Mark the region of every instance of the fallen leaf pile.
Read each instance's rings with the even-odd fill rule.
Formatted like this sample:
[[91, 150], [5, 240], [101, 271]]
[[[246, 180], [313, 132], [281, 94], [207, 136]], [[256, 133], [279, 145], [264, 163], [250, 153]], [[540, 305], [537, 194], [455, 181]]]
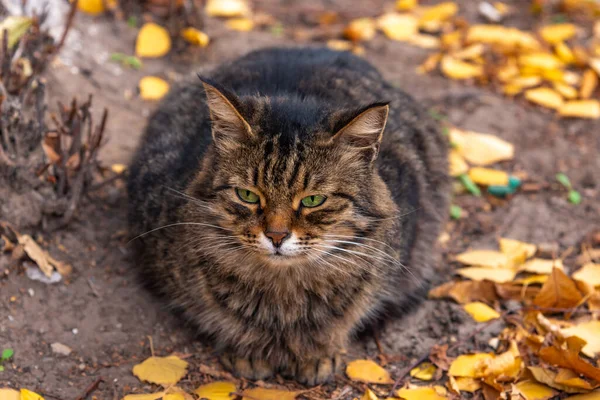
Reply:
[[[361, 18], [351, 21], [344, 31], [345, 38], [354, 43], [369, 41], [380, 31], [388, 38], [424, 48], [435, 50], [418, 69], [421, 74], [437, 70], [448, 78], [456, 80], [474, 80], [483, 84], [493, 82], [505, 95], [512, 96], [522, 94], [528, 101], [556, 111], [561, 117], [600, 118], [600, 103], [596, 97], [600, 70], [600, 21], [596, 21], [596, 29], [589, 29], [570, 23], [561, 23], [545, 25], [535, 32], [497, 24], [511, 11], [510, 7], [500, 2], [482, 2], [479, 9], [481, 14], [496, 23], [471, 25], [459, 15], [459, 7], [453, 0], [430, 5], [420, 5], [416, 0], [397, 0], [396, 11], [386, 13], [377, 18]], [[585, 0], [562, 0], [562, 7], [568, 10], [593, 3]], [[338, 50], [350, 50], [351, 46], [333, 40], [328, 46]]]

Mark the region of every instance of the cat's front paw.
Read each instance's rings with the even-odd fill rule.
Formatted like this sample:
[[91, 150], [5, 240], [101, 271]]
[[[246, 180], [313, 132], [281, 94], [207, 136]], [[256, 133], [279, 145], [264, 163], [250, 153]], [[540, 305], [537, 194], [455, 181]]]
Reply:
[[221, 363], [228, 369], [233, 372], [236, 376], [251, 380], [261, 380], [269, 378], [274, 375], [274, 370], [270, 364], [263, 360], [258, 360], [242, 358], [229, 353], [226, 353], [221, 356]]
[[335, 374], [339, 372], [342, 366], [342, 360], [338, 353], [330, 357], [316, 358], [302, 361], [297, 364], [294, 378], [300, 383], [309, 386], [313, 386], [325, 383], [333, 380]]

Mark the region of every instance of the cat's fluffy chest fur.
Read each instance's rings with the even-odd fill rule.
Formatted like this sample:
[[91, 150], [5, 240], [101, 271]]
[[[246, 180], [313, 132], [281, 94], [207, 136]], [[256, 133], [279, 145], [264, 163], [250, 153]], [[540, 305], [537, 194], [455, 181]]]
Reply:
[[339, 356], [353, 331], [389, 313], [400, 313], [423, 296], [425, 286], [434, 269], [434, 244], [448, 210], [447, 143], [430, 120], [410, 97], [386, 83], [371, 65], [352, 55], [317, 49], [274, 49], [256, 52], [217, 69], [205, 81], [189, 81], [172, 91], [153, 115], [131, 166], [129, 183], [131, 232], [133, 236], [161, 228], [136, 239], [137, 264], [146, 282], [163, 295], [223, 352], [224, 364], [242, 376], [261, 379], [278, 372], [312, 385], [329, 379], [339, 365]]

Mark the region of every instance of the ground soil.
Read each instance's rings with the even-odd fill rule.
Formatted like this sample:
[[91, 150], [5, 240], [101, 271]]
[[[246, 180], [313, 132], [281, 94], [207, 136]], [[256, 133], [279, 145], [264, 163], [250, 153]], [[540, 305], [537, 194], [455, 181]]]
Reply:
[[[154, 389], [140, 382], [131, 373], [132, 366], [151, 355], [147, 337], [152, 336], [157, 356], [176, 352], [189, 355], [190, 373], [182, 385], [189, 388], [211, 379], [206, 367], [223, 371], [209, 346], [195, 339], [192, 333], [137, 284], [131, 269], [130, 249], [126, 238], [126, 199], [122, 183], [116, 183], [89, 199], [67, 229], [52, 234], [40, 233], [53, 256], [72, 264], [75, 272], [60, 284], [48, 285], [28, 279], [20, 265], [12, 263], [9, 256], [0, 256], [0, 321], [0, 348], [13, 347], [16, 356], [0, 374], [1, 386], [26, 387], [45, 395], [47, 399], [75, 399], [100, 376], [105, 380], [93, 394], [99, 399], [118, 399], [130, 392], [149, 392]], [[519, 194], [505, 201], [460, 195], [454, 200], [468, 212], [468, 218], [447, 223], [448, 241], [440, 247], [446, 256], [471, 247], [493, 247], [498, 236], [556, 245], [560, 252], [577, 245], [591, 232], [600, 228], [600, 121], [558, 121], [552, 114], [518, 100], [511, 100], [495, 93], [492, 87], [477, 87], [451, 81], [437, 75], [418, 75], [414, 68], [427, 57], [428, 51], [380, 38], [366, 44], [366, 58], [377, 66], [389, 80], [461, 128], [491, 133], [515, 143], [516, 159], [501, 166], [508, 170], [527, 173], [528, 180], [542, 184], [542, 190]], [[316, 13], [325, 9], [339, 11], [344, 18], [378, 14], [392, 2], [323, 1], [306, 3], [269, 0], [255, 2], [258, 9], [270, 12], [289, 26], [298, 26], [298, 37], [278, 36], [269, 31], [242, 33], [228, 31], [221, 21], [208, 19], [206, 29], [214, 41], [209, 47], [198, 51], [187, 64], [175, 56], [145, 62], [143, 71], [124, 69], [108, 61], [110, 52], [131, 53], [136, 31], [117, 21], [78, 15], [73, 35], [59, 63], [55, 63], [47, 74], [50, 109], [58, 99], [66, 101], [73, 95], [84, 97], [93, 92], [95, 111], [109, 107], [108, 142], [101, 156], [106, 164], [128, 162], [154, 104], [140, 101], [135, 94], [137, 81], [144, 75], [157, 74], [172, 78], [212, 66], [258, 48], [275, 45], [307, 44]], [[486, 333], [466, 340], [475, 326], [457, 304], [427, 301], [411, 315], [392, 323], [378, 336], [394, 377], [438, 342], [464, 340], [466, 347], [486, 348]], [[579, 207], [569, 204], [557, 185], [546, 186], [558, 171], [566, 172], [585, 198]], [[376, 358], [379, 354], [373, 338], [364, 338], [349, 348], [348, 358], [363, 357]], [[522, 9], [509, 23], [522, 27], [535, 26], [523, 2], [511, 2]], [[470, 21], [478, 21], [474, 2], [461, 1], [461, 10]], [[20, 202], [13, 199], [1, 215], [9, 220], [20, 213]], [[74, 350], [67, 357], [52, 352], [51, 343], [62, 343]], [[341, 377], [335, 383], [341, 388], [349, 383]]]

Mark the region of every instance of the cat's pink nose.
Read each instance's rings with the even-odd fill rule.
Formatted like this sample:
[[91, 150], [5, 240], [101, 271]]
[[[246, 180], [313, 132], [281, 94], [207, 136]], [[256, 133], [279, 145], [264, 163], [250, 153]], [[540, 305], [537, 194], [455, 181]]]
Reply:
[[290, 232], [286, 230], [287, 231], [269, 231], [265, 232], [265, 235], [270, 238], [275, 247], [280, 247], [285, 240], [286, 239], [290, 236]]

